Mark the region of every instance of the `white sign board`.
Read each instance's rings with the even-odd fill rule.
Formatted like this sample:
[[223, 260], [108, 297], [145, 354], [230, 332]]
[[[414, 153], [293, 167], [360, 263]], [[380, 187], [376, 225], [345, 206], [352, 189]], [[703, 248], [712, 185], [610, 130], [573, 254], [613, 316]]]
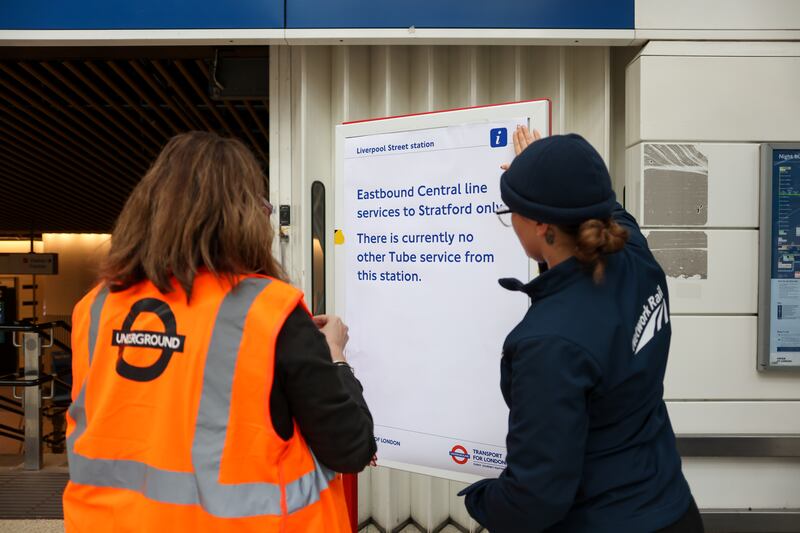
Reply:
[[52, 275], [58, 273], [58, 254], [50, 253], [0, 253], [0, 274], [7, 275]]
[[528, 301], [523, 295], [503, 290], [496, 281], [501, 277], [530, 278], [530, 265], [512, 229], [502, 225], [494, 212], [503, 207], [499, 189], [500, 165], [514, 159], [512, 132], [521, 123], [549, 134], [550, 102], [545, 100], [347, 124], [337, 127], [336, 227], [339, 231], [335, 248], [336, 308], [351, 328], [347, 355], [365, 388], [365, 397], [374, 416], [378, 453], [378, 464], [467, 481], [482, 477], [497, 477], [504, 467], [508, 411], [499, 390], [499, 368], [503, 339], [527, 311]]

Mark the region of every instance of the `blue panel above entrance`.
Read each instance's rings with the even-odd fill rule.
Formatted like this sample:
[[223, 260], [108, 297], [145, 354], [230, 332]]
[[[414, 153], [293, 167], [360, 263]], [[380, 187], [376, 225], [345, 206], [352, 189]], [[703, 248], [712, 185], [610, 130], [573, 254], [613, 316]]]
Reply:
[[552, 29], [634, 29], [634, 0], [429, 0], [406, 0], [400, 1], [378, 0], [287, 0], [287, 29], [334, 28], [465, 28]]
[[374, 28], [491, 28], [526, 29], [634, 29], [634, 0], [458, 0], [405, 0], [401, 2], [366, 0], [75, 0], [66, 1], [45, 0], [0, 0], [0, 29], [31, 30], [231, 29]]
[[284, 29], [285, 0], [68, 0], [0, 0], [0, 29], [27, 30], [63, 30], [166, 29]]

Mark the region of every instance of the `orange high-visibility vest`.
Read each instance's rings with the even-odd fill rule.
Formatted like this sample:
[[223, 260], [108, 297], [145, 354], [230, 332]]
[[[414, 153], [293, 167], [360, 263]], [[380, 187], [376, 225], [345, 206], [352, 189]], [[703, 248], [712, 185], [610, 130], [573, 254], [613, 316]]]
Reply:
[[195, 278], [190, 304], [181, 289], [162, 295], [149, 281], [116, 293], [98, 286], [79, 302], [73, 313], [73, 403], [69, 410], [67, 445], [71, 480], [63, 496], [66, 532], [83, 532], [319, 532], [350, 533], [341, 477], [318, 463], [295, 424], [293, 436], [286, 442], [277, 434], [270, 420], [269, 401], [274, 375], [276, 338], [289, 314], [302, 302], [302, 293], [288, 284], [267, 277], [243, 277], [235, 288], [204, 271]]

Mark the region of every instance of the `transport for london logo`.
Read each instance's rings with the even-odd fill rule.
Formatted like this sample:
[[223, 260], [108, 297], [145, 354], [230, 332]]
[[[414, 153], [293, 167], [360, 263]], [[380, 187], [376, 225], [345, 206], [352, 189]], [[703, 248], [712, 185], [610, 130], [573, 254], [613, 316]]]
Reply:
[[460, 465], [466, 464], [470, 458], [470, 456], [466, 449], [460, 445], [455, 445], [449, 453], [454, 462]]
[[[121, 376], [134, 381], [145, 382], [154, 380], [160, 376], [167, 367], [173, 354], [184, 350], [185, 336], [177, 334], [176, 317], [166, 302], [153, 298], [144, 298], [134, 304], [126, 317], [120, 330], [113, 330], [112, 346], [117, 346], [120, 350], [116, 368], [117, 373]], [[161, 349], [161, 353], [157, 360], [151, 365], [143, 367], [130, 364], [123, 357], [125, 347]], [[160, 319], [164, 327], [164, 332], [136, 330], [131, 330], [136, 319], [140, 314], [146, 312], [154, 313]]]

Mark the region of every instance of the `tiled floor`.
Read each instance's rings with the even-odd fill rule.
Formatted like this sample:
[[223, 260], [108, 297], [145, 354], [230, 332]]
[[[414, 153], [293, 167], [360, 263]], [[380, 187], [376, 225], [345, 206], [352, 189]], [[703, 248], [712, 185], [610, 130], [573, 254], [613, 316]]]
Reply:
[[[0, 456], [0, 533], [63, 533], [63, 520], [53, 519], [61, 516], [61, 492], [66, 481], [68, 473], [65, 455], [45, 456], [45, 468], [39, 472], [25, 472], [21, 470], [20, 457]], [[415, 526], [409, 525], [399, 533], [422, 533]], [[379, 533], [379, 529], [369, 525], [358, 533]], [[455, 526], [447, 526], [440, 533], [461, 533]], [[31, 521], [30, 517], [41, 517]], [[13, 516], [17, 519], [7, 519]]]
[[[0, 531], [39, 531], [39, 529], [22, 529], [23, 521], [30, 519], [45, 519], [49, 521], [56, 520], [59, 526], [63, 516], [61, 497], [68, 480], [68, 471], [65, 454], [44, 456], [44, 469], [37, 471], [26, 471], [21, 468], [22, 456], [0, 456], [0, 519], [2, 523]], [[52, 523], [48, 525], [30, 522], [30, 527], [52, 527]], [[42, 531], [50, 531], [53, 529], [46, 529]]]
[[[0, 533], [63, 533], [63, 521], [59, 520], [0, 520]], [[461, 533], [459, 530], [452, 526], [448, 526], [440, 533]], [[380, 533], [377, 529], [372, 526], [363, 529], [358, 533]], [[400, 533], [421, 533], [413, 526], [409, 526]]]
[[0, 520], [0, 533], [63, 533], [64, 529], [62, 520]]
[[[63, 521], [59, 520], [0, 520], [0, 533], [63, 533]], [[461, 533], [459, 530], [452, 526], [447, 526], [440, 533]], [[363, 529], [358, 533], [380, 533], [377, 529], [372, 526]], [[400, 533], [421, 533], [413, 526], [409, 526]]]
[[[409, 525], [399, 533], [420, 533], [422, 532], [413, 525]], [[443, 530], [442, 528], [441, 533], [461, 533], [461, 531], [452, 525], [448, 525]], [[381, 533], [378, 529], [371, 525], [360, 530], [359, 533]]]
[[[63, 533], [63, 520], [4, 520], [0, 519], [0, 533]], [[399, 533], [423, 533], [412, 525], [409, 525]], [[380, 533], [380, 531], [372, 526], [368, 526], [359, 531], [359, 533]], [[461, 533], [458, 529], [453, 526], [446, 526], [440, 533]]]
[[[0, 520], [0, 533], [63, 533], [63, 520]], [[380, 533], [377, 529], [372, 526], [367, 526], [358, 533]], [[461, 533], [458, 529], [452, 526], [447, 526], [440, 533]], [[400, 533], [421, 533], [413, 526], [408, 526]]]
[[[59, 520], [0, 520], [0, 533], [63, 533], [63, 521]], [[440, 533], [461, 533], [459, 530], [452, 526], [447, 526]], [[368, 526], [358, 533], [380, 533], [377, 529], [372, 526]], [[421, 533], [413, 526], [408, 526], [400, 533]]]
[[47, 471], [29, 472], [18, 470], [0, 472], [0, 519], [63, 519], [62, 500], [62, 495], [68, 480], [68, 474], [64, 472], [51, 472]]

